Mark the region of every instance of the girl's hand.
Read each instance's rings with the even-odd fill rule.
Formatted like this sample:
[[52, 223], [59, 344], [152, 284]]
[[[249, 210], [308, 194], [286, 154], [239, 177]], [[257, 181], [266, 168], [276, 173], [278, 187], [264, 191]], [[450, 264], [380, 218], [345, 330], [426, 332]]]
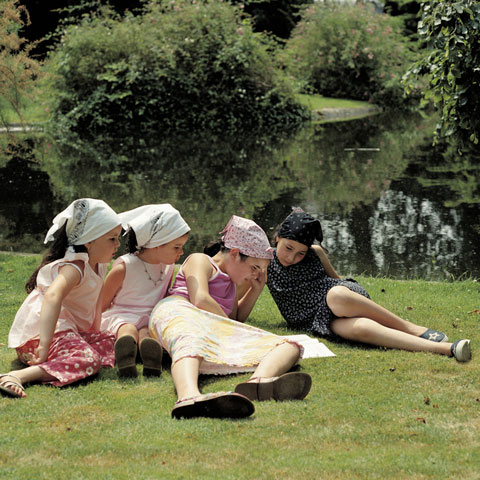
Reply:
[[254, 291], [258, 292], [262, 291], [266, 283], [267, 279], [267, 271], [265, 270], [259, 270], [259, 271], [258, 275], [251, 280], [251, 287]]
[[48, 348], [43, 347], [39, 345], [34, 351], [32, 355], [32, 357], [29, 363], [31, 365], [37, 365], [43, 363], [47, 360], [48, 356]]

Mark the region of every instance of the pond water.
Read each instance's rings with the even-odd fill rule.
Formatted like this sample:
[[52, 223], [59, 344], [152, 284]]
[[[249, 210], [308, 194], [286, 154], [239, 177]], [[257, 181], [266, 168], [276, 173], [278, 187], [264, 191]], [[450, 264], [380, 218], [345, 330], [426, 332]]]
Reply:
[[358, 120], [314, 125], [288, 135], [239, 135], [233, 138], [195, 134], [155, 142], [151, 141], [112, 153], [100, 153], [92, 145], [60, 149], [44, 137], [26, 139], [0, 159], [1, 204], [0, 211], [0, 250], [34, 252], [43, 251], [43, 238], [54, 215], [74, 199], [82, 196], [105, 199], [117, 212], [149, 203], [173, 203], [193, 229], [185, 253], [198, 251], [218, 234], [233, 213], [255, 219], [270, 235], [293, 206], [301, 206], [321, 220], [324, 233], [324, 244], [337, 271], [343, 276], [363, 274], [399, 278], [423, 278], [436, 280], [471, 277], [480, 278], [480, 170], [473, 160], [443, 154], [431, 147], [432, 121], [395, 115], [377, 115]]

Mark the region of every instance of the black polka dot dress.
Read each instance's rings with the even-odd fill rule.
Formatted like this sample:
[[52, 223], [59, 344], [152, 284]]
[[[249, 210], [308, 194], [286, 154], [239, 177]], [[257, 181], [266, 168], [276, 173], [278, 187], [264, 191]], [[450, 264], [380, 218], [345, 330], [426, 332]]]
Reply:
[[275, 252], [274, 258], [270, 263], [268, 269], [267, 285], [278, 308], [290, 328], [308, 331], [320, 336], [335, 336], [330, 327], [331, 321], [335, 318], [326, 302], [326, 297], [329, 290], [336, 285], [344, 286], [357, 293], [369, 298], [367, 291], [356, 282], [331, 278], [327, 275], [319, 257], [311, 247], [302, 261], [297, 264], [285, 267], [280, 263]]

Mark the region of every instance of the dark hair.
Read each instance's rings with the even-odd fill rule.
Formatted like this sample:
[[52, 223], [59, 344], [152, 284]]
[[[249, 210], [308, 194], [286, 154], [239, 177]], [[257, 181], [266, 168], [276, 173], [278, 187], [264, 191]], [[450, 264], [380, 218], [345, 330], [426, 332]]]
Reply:
[[[203, 253], [204, 253], [211, 257], [215, 256], [218, 252], [226, 253], [226, 252], [230, 251], [230, 249], [226, 247], [223, 241], [222, 240], [218, 240], [210, 243], [206, 246], [204, 248]], [[248, 256], [240, 252], [239, 251], [241, 260], [244, 261]]]
[[[273, 231], [271, 239], [271, 243], [276, 247], [278, 243], [276, 239], [279, 238], [285, 238], [279, 236], [280, 229], [283, 223], [283, 220], [281, 223], [277, 225]], [[329, 253], [328, 249], [321, 243], [323, 242], [317, 242], [320, 247], [327, 253]], [[308, 248], [311, 249], [311, 247]]]
[[134, 254], [140, 251], [142, 250], [137, 248], [137, 240], [136, 235], [133, 229], [131, 227], [128, 231], [126, 244], [125, 249], [127, 253]]
[[[46, 265], [54, 261], [64, 257], [68, 246], [68, 241], [66, 231], [66, 222], [55, 235], [55, 239], [50, 249], [44, 255], [41, 262], [33, 273], [25, 285], [25, 289], [27, 293], [31, 293], [37, 285], [37, 278], [39, 270]], [[87, 252], [86, 246], [82, 245], [72, 246], [77, 253]]]

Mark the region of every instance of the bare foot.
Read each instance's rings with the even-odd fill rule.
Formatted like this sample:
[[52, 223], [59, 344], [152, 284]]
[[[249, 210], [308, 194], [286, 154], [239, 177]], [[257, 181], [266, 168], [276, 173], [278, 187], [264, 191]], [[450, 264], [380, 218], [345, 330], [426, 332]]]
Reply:
[[20, 379], [16, 375], [10, 374], [4, 374], [0, 376], [0, 392], [5, 395], [16, 398], [22, 398], [26, 397], [23, 386]]

